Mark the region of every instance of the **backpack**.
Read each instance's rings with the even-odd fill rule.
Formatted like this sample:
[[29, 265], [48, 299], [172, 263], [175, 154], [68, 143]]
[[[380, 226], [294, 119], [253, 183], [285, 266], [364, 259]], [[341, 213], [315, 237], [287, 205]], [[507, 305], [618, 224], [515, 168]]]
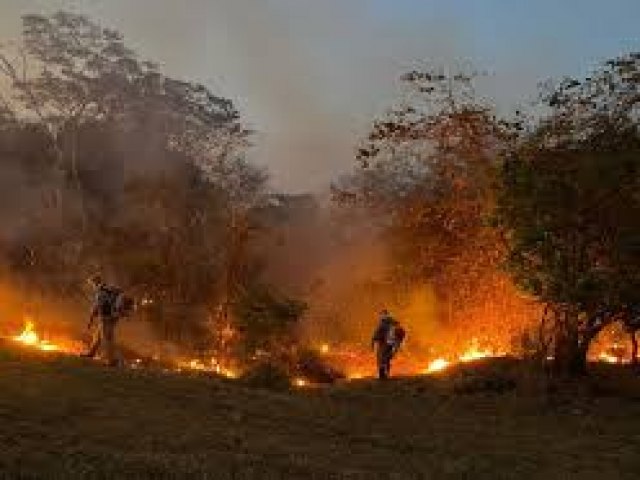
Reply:
[[373, 341], [382, 344], [389, 343], [391, 336], [392, 326], [390, 323], [382, 321], [376, 328], [373, 338]]
[[385, 337], [385, 343], [392, 346], [395, 345], [396, 341], [396, 331], [398, 327], [392, 323], [388, 326]]
[[133, 298], [121, 292], [118, 296], [116, 300], [115, 308], [117, 317], [121, 318], [129, 316], [133, 311], [135, 307], [135, 302]]
[[134, 303], [133, 299], [125, 294], [118, 288], [106, 286], [101, 286], [97, 296], [97, 302], [99, 311], [101, 316], [117, 318], [128, 316], [133, 311]]

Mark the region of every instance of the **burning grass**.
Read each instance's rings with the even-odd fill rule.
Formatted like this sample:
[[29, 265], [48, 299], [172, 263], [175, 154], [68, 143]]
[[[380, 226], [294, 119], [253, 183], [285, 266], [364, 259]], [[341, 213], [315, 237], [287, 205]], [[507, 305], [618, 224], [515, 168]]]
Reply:
[[43, 338], [41, 334], [37, 332], [35, 324], [31, 317], [25, 316], [24, 325], [22, 332], [12, 337], [11, 340], [25, 347], [32, 348], [46, 352], [54, 352], [72, 354], [77, 354], [81, 352], [81, 347], [79, 343], [66, 339], [61, 339], [51, 340]]
[[[355, 348], [346, 344], [332, 344], [320, 341], [314, 349], [300, 350], [291, 364], [284, 369], [288, 378], [287, 384], [294, 387], [301, 388], [319, 384], [331, 384], [337, 381], [367, 379], [376, 375], [375, 356], [370, 350]], [[446, 356], [431, 356], [427, 353], [408, 350], [400, 351], [394, 363], [393, 371], [396, 376], [429, 375], [440, 375], [462, 364], [467, 364], [482, 360], [504, 357], [507, 353], [482, 344], [477, 338], [472, 338], [459, 353]], [[182, 373], [193, 372], [224, 377], [231, 379], [248, 378], [252, 376], [252, 367], [243, 367], [232, 358], [210, 356], [202, 358], [143, 358], [130, 351], [123, 365], [133, 369], [147, 368]], [[22, 331], [7, 338], [24, 348], [33, 349], [48, 353], [79, 355], [86, 347], [83, 343], [61, 335], [53, 336], [43, 335], [32, 317], [25, 316]], [[597, 342], [590, 356], [591, 361], [613, 364], [629, 363], [628, 349], [620, 340], [618, 336], [607, 335]], [[259, 381], [250, 381], [249, 384], [262, 383]]]
[[[372, 352], [321, 342], [318, 348], [300, 352], [296, 361], [288, 373], [290, 379], [287, 384], [297, 387], [306, 387], [310, 385], [333, 383], [338, 380], [367, 378], [375, 375], [374, 357]], [[251, 376], [251, 370], [247, 371], [231, 359], [211, 357], [207, 358], [152, 359], [132, 357], [124, 363], [131, 368], [160, 367], [178, 372], [199, 372], [217, 375], [232, 379]], [[425, 362], [415, 355], [401, 353], [398, 360], [400, 372], [405, 375], [428, 374], [440, 372], [460, 362], [470, 362], [479, 359], [498, 356], [492, 350], [481, 348], [477, 340], [473, 339], [467, 349], [455, 359], [439, 358]], [[43, 337], [32, 318], [26, 317], [22, 332], [11, 337], [11, 340], [25, 347], [50, 352], [77, 355], [83, 351], [82, 343], [66, 339], [59, 338], [54, 341]], [[342, 372], [347, 371], [346, 377]]]

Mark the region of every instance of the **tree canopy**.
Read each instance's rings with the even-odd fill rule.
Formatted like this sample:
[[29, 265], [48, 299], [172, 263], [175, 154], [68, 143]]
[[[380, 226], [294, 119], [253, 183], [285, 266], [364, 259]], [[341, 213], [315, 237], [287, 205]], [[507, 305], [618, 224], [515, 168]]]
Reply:
[[638, 188], [640, 179], [640, 150], [638, 120], [640, 73], [640, 56], [630, 55], [607, 62], [594, 75], [583, 80], [567, 79], [552, 88], [542, 97], [548, 112], [531, 133], [510, 154], [503, 166], [496, 215], [508, 233], [508, 266], [517, 284], [534, 295], [551, 308], [555, 324], [554, 331], [557, 362], [565, 362], [564, 370], [585, 371], [587, 351], [591, 341], [607, 323], [626, 318], [639, 302], [640, 233]]
[[[0, 50], [0, 73], [10, 88], [3, 97], [0, 168], [3, 178], [9, 178], [6, 209], [0, 239], [5, 267], [31, 287], [47, 294], [64, 294], [69, 298], [82, 298], [81, 281], [96, 270], [149, 302], [147, 317], [162, 338], [187, 344], [201, 343], [208, 334], [207, 322], [219, 303], [227, 301], [226, 270], [256, 269], [261, 262], [249, 244], [259, 231], [249, 212], [262, 206], [267, 194], [266, 173], [245, 160], [250, 135], [231, 100], [218, 96], [201, 84], [169, 77], [154, 63], [139, 58], [117, 31], [105, 28], [82, 15], [60, 11], [52, 15], [27, 15], [23, 17], [23, 42]], [[238, 281], [246, 282], [248, 277], [240, 275]]]

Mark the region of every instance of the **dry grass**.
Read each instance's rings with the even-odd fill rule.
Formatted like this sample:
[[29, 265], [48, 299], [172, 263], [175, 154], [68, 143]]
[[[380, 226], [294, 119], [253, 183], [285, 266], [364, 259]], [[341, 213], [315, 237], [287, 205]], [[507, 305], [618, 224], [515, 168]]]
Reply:
[[640, 470], [640, 380], [631, 373], [608, 369], [599, 370], [589, 384], [552, 390], [519, 373], [520, 367], [508, 361], [470, 367], [439, 378], [401, 379], [382, 384], [365, 380], [330, 388], [277, 393], [243, 387], [230, 381], [141, 371], [108, 370], [86, 361], [35, 354], [0, 346], [0, 476], [11, 478], [172, 479], [176, 478], [247, 479], [295, 478], [404, 479], [636, 479]]

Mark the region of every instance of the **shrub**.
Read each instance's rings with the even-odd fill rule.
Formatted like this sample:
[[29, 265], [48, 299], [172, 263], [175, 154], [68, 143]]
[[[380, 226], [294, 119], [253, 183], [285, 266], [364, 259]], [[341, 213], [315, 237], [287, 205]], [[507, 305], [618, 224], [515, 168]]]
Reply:
[[341, 379], [345, 378], [345, 374], [332, 366], [319, 354], [315, 350], [303, 349], [297, 352], [293, 368], [296, 375], [304, 378], [313, 383], [322, 383], [329, 384]]
[[239, 357], [252, 361], [261, 356], [265, 356], [273, 358], [281, 354], [283, 350], [287, 351], [293, 340], [293, 333], [295, 326], [306, 309], [305, 304], [282, 294], [270, 286], [257, 283], [249, 286], [235, 302], [234, 309], [235, 326], [240, 333], [236, 347], [236, 353]]

